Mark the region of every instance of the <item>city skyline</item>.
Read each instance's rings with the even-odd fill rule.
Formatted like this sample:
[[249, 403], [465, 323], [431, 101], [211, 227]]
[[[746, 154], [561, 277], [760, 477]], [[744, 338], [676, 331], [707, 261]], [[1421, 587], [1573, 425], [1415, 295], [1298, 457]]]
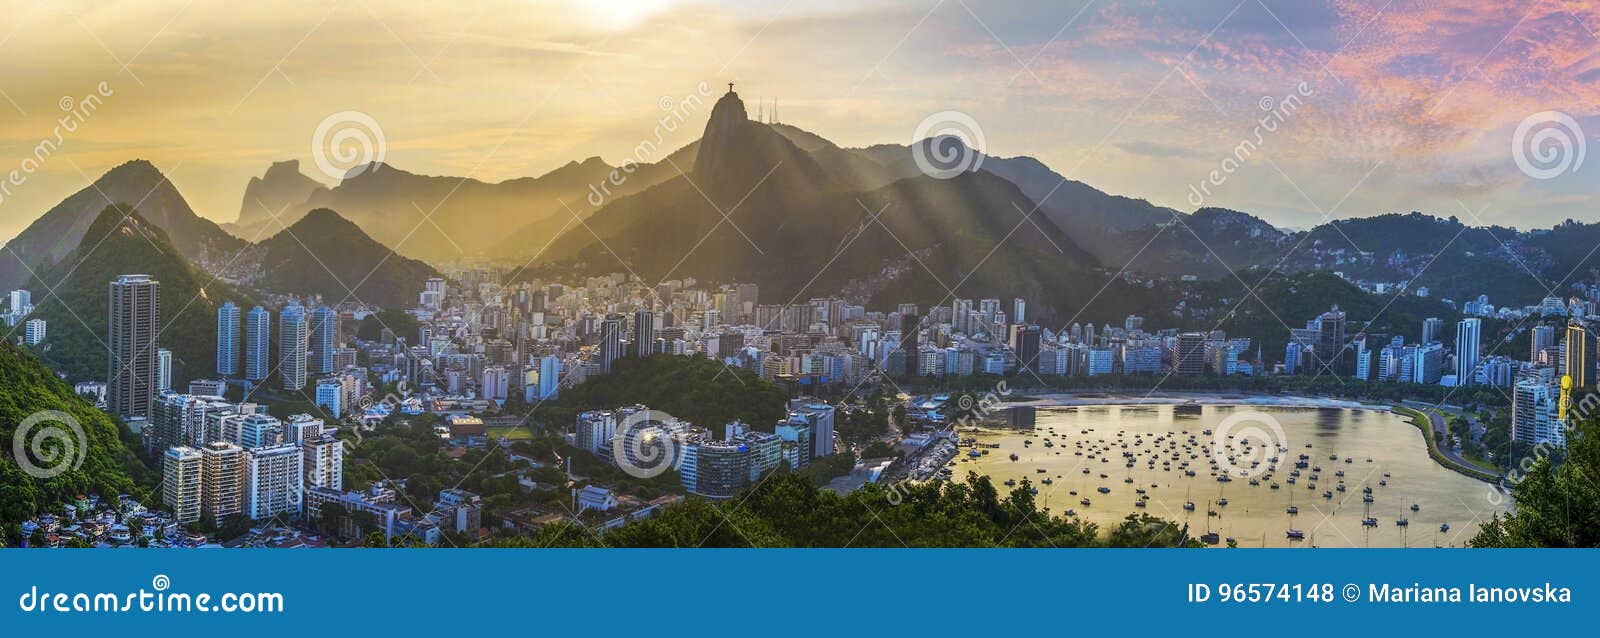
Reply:
[[[583, 4], [552, 0], [467, 6], [290, 4], [228, 12], [208, 3], [29, 7], [0, 45], [60, 57], [49, 77], [21, 72], [0, 94], [21, 117], [0, 130], [0, 150], [29, 137], [43, 95], [104, 70], [95, 49], [61, 52], [79, 31], [117, 64], [107, 77], [52, 105], [63, 115], [0, 182], [0, 229], [32, 200], [99, 173], [5, 244], [0, 290], [7, 290], [0, 425], [15, 438], [0, 490], [24, 497], [0, 511], [0, 544], [59, 547], [681, 546], [705, 529], [701, 546], [1551, 546], [1573, 541], [1527, 521], [1571, 519], [1542, 491], [1570, 480], [1568, 463], [1593, 462], [1600, 380], [1600, 219], [1527, 228], [1588, 207], [1600, 191], [1582, 175], [1589, 129], [1600, 130], [1600, 37], [1585, 27], [1591, 7], [1255, 1], [1057, 3], [879, 0], [794, 7], [718, 0]], [[288, 37], [287, 49], [230, 109], [217, 103]], [[117, 53], [133, 37], [148, 41], [126, 59]]]

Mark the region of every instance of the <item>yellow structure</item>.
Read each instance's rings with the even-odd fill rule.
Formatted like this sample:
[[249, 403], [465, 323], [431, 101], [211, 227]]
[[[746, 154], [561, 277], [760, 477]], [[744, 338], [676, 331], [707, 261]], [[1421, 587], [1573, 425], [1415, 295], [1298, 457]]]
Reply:
[[1567, 415], [1570, 405], [1573, 380], [1570, 375], [1563, 375], [1560, 382], [1560, 392], [1558, 406], [1558, 415], [1560, 422], [1565, 423], [1567, 420]]

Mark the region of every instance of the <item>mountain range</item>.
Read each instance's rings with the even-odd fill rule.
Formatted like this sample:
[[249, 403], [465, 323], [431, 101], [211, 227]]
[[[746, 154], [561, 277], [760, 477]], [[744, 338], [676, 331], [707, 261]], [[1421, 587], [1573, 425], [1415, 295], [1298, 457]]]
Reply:
[[282, 294], [319, 295], [330, 305], [351, 300], [393, 309], [404, 308], [415, 302], [422, 285], [428, 278], [442, 275], [425, 262], [399, 256], [387, 247], [366, 235], [359, 226], [329, 209], [317, 209], [250, 249], [260, 253], [258, 288]]
[[[238, 217], [234, 222], [222, 225], [224, 229], [240, 237], [266, 236], [296, 221], [298, 215], [290, 211], [310, 199], [314, 194], [329, 190], [322, 183], [301, 173], [297, 159], [273, 163], [262, 177], [252, 177], [247, 184]], [[294, 214], [289, 219], [281, 219], [284, 214]]]
[[[687, 276], [713, 281], [755, 281], [770, 302], [829, 295], [849, 288], [862, 298], [938, 305], [957, 295], [1013, 295], [1039, 299], [1065, 299], [1090, 293], [1096, 261], [1045, 215], [1028, 215], [1034, 204], [1016, 185], [989, 172], [967, 172], [945, 181], [921, 174], [899, 177], [869, 158], [839, 148], [820, 138], [750, 120], [738, 95], [730, 92], [714, 104], [691, 171], [614, 201], [556, 238], [545, 254], [542, 271], [610, 272], [625, 268], [649, 282]], [[840, 171], [846, 162], [868, 169]]]
[[[331, 189], [300, 173], [295, 162], [275, 163], [262, 177], [250, 180], [238, 220], [224, 228], [242, 238], [265, 238], [292, 224], [313, 210], [330, 209], [360, 226], [367, 234], [404, 255], [437, 263], [492, 254], [515, 254], [519, 249], [511, 241], [542, 245], [572, 215], [587, 216], [597, 207], [590, 203], [590, 185], [603, 183], [614, 168], [598, 158], [575, 161], [541, 176], [490, 183], [471, 178], [421, 175], [380, 163], [358, 167]], [[607, 189], [614, 195], [624, 195], [646, 187], [675, 172], [663, 163], [637, 169], [626, 183]]]
[[107, 361], [107, 285], [121, 273], [148, 274], [160, 283], [160, 322], [157, 343], [173, 352], [173, 384], [179, 388], [192, 379], [214, 376], [216, 340], [216, 309], [228, 300], [249, 308], [254, 302], [249, 294], [208, 274], [185, 258], [165, 231], [128, 206], [106, 206], [89, 224], [81, 244], [57, 263], [42, 269], [27, 287], [38, 292], [32, 317], [47, 320], [48, 338], [36, 349], [41, 359], [73, 380], [105, 378]]
[[[248, 309], [267, 293], [301, 296], [320, 295], [329, 305], [349, 301], [396, 309], [408, 307], [428, 277], [440, 276], [437, 270], [422, 262], [399, 256], [335, 212], [323, 209], [313, 210], [291, 225], [254, 245], [230, 237], [232, 250], [225, 264], [217, 265], [222, 253], [185, 250], [164, 228], [127, 203], [105, 206], [84, 225], [77, 245], [35, 270], [27, 270], [31, 278], [14, 286], [33, 291], [34, 311], [28, 318], [44, 319], [49, 327], [46, 340], [33, 348], [41, 360], [73, 380], [101, 379], [105, 376], [107, 319], [105, 311], [107, 283], [122, 274], [147, 274], [161, 282], [161, 332], [157, 343], [173, 352], [173, 383], [178, 388], [192, 379], [214, 377], [216, 309], [229, 300]], [[143, 171], [118, 170], [99, 181], [110, 187], [119, 187], [118, 178], [142, 177]], [[218, 260], [195, 261], [210, 255]]]
[[[1600, 225], [1569, 223], [1545, 231], [1479, 226], [1417, 213], [1337, 220], [1305, 231], [1284, 230], [1246, 212], [1214, 208], [1185, 212], [1118, 195], [1069, 179], [1034, 158], [987, 156], [951, 136], [849, 149], [794, 125], [751, 120], [737, 94], [729, 92], [714, 105], [702, 136], [653, 162], [613, 166], [597, 158], [574, 161], [543, 175], [492, 183], [470, 178], [416, 174], [385, 163], [362, 166], [331, 187], [302, 173], [296, 161], [277, 162], [248, 183], [237, 221], [219, 226], [196, 215], [161, 172], [144, 160], [120, 165], [46, 213], [11, 242], [0, 261], [0, 283], [19, 287], [78, 247], [95, 215], [109, 203], [135, 206], [144, 220], [166, 231], [174, 249], [202, 268], [247, 288], [356, 298], [389, 308], [409, 305], [415, 282], [437, 273], [430, 264], [484, 259], [526, 267], [523, 276], [632, 271], [644, 280], [692, 276], [711, 281], [749, 281], [763, 285], [764, 301], [842, 293], [860, 303], [942, 303], [951, 296], [1019, 296], [1035, 300], [1042, 317], [1072, 313], [1119, 273], [1248, 282], [1247, 271], [1336, 270], [1350, 279], [1428, 287], [1434, 295], [1458, 300], [1485, 293], [1496, 303], [1518, 305], [1599, 277], [1592, 250]], [[923, 174], [914, 158], [934, 151], [977, 158], [980, 168], [942, 181]], [[284, 234], [315, 211], [328, 211], [301, 232]], [[1437, 259], [1451, 268], [1430, 268]]]
[[66, 254], [78, 248], [98, 214], [108, 206], [125, 205], [137, 208], [146, 219], [163, 229], [175, 247], [194, 261], [204, 264], [221, 263], [248, 243], [223, 230], [215, 223], [196, 214], [166, 176], [148, 161], [134, 160], [116, 167], [48, 211], [6, 244], [0, 260], [0, 285], [7, 289], [17, 288], [29, 282], [37, 272], [59, 263]]

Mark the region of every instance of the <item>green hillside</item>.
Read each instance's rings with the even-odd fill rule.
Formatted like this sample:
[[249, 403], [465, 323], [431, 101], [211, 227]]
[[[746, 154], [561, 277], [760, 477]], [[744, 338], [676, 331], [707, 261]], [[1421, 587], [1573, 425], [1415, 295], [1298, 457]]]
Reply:
[[48, 321], [48, 338], [34, 350], [45, 363], [71, 380], [103, 380], [107, 372], [107, 284], [121, 274], [147, 274], [161, 283], [159, 345], [173, 352], [173, 384], [180, 388], [193, 378], [206, 378], [215, 374], [215, 311], [223, 303], [230, 300], [247, 309], [255, 303], [244, 294], [201, 271], [173, 248], [165, 231], [123, 206], [107, 207], [87, 230], [82, 244], [54, 266], [38, 273], [29, 288], [35, 291], [36, 309], [31, 316]]
[[64, 465], [55, 465], [39, 456], [30, 456], [28, 462], [39, 469], [67, 468], [49, 479], [33, 476], [11, 456], [9, 446], [0, 467], [0, 527], [13, 547], [19, 523], [43, 511], [55, 511], [80, 496], [97, 494], [110, 499], [123, 492], [140, 496], [139, 486], [149, 473], [130, 450], [135, 437], [126, 427], [85, 401], [26, 350], [8, 343], [0, 345], [0, 441], [12, 441], [20, 424], [41, 411], [59, 411], [71, 417], [81, 431], [81, 439], [68, 422], [49, 419], [37, 421], [20, 435], [30, 442], [53, 426], [69, 435], [58, 439], [65, 444], [49, 443], [37, 448], [48, 454], [58, 454]]

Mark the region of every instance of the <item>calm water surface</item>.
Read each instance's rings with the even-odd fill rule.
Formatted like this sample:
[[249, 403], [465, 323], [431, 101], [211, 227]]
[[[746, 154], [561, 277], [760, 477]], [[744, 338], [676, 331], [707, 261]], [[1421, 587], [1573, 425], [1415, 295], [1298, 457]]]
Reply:
[[[1439, 466], [1429, 458], [1421, 431], [1401, 417], [1385, 411], [1342, 408], [1150, 405], [1039, 408], [1034, 428], [987, 427], [960, 435], [974, 438], [988, 452], [973, 460], [964, 448], [953, 470], [958, 481], [971, 471], [991, 476], [995, 482], [1030, 480], [1042, 504], [1058, 515], [1071, 509], [1076, 517], [1108, 526], [1137, 511], [1186, 524], [1196, 537], [1210, 530], [1243, 546], [1396, 547], [1460, 546], [1475, 534], [1482, 520], [1506, 508], [1503, 499], [1490, 500], [1491, 486]], [[1308, 457], [1293, 484], [1288, 483], [1302, 454]], [[1304, 540], [1289, 539], [1289, 529], [1303, 531]], [[1363, 503], [1365, 487], [1372, 488], [1373, 503]], [[1378, 519], [1375, 526], [1363, 525], [1368, 517]], [[1231, 474], [1231, 482], [1217, 481], [1222, 474]]]

